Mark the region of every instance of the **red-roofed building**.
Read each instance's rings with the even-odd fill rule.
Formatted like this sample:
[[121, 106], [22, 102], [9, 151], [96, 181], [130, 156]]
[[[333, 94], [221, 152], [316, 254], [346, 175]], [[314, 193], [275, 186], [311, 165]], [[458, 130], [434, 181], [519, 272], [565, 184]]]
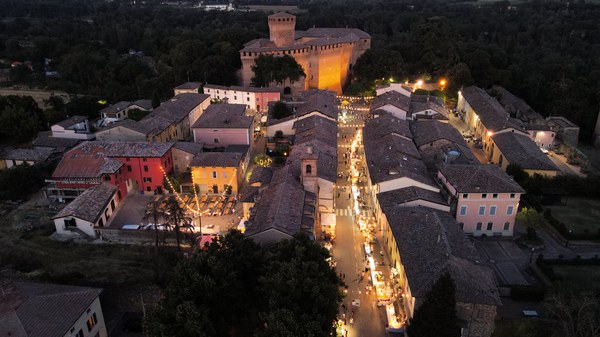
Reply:
[[164, 178], [163, 170], [168, 174], [173, 170], [173, 162], [171, 150], [173, 143], [134, 142], [107, 142], [94, 141], [83, 143], [65, 154], [48, 181], [47, 196], [56, 198], [60, 201], [73, 200], [84, 191], [103, 182], [108, 182], [118, 188], [117, 195], [119, 200], [131, 191], [147, 193], [162, 193]]

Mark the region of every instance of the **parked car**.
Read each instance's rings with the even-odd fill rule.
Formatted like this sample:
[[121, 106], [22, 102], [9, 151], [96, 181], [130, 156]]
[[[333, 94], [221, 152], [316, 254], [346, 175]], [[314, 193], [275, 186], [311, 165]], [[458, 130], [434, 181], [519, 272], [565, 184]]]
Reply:
[[141, 229], [144, 227], [140, 225], [130, 224], [126, 224], [122, 226], [121, 229], [128, 230], [134, 230]]
[[169, 228], [164, 224], [158, 224], [157, 227], [154, 223], [150, 223], [145, 226], [144, 227], [145, 230], [156, 230], [154, 229], [162, 230], [166, 230]]

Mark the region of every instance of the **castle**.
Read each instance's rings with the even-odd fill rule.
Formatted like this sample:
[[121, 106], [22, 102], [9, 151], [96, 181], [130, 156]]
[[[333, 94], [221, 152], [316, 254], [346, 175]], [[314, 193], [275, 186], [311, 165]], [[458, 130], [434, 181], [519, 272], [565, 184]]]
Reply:
[[[290, 55], [301, 65], [306, 75], [304, 82], [300, 84], [300, 90], [306, 90], [311, 88], [326, 89], [342, 94], [342, 86], [347, 85], [352, 67], [360, 56], [370, 48], [371, 36], [360, 29], [352, 28], [311, 28], [306, 31], [295, 31], [296, 17], [288, 13], [281, 12], [268, 16], [270, 39], [256, 39], [246, 43], [240, 53], [242, 63], [241, 78], [244, 86], [249, 86], [254, 75], [252, 68], [257, 57], [262, 54], [280, 55]], [[289, 94], [291, 89], [286, 87], [283, 94]]]

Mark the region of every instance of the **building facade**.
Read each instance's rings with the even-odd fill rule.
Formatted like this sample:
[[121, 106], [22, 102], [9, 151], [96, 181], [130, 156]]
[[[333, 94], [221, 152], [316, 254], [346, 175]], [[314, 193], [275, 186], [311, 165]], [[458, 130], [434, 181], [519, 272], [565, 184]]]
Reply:
[[[290, 14], [281, 12], [269, 16], [268, 20], [270, 35], [270, 39], [257, 39], [246, 43], [240, 53], [242, 64], [241, 74], [243, 86], [249, 86], [254, 75], [252, 69], [257, 57], [262, 54], [278, 56], [288, 55], [294, 58], [303, 69], [306, 75], [303, 81], [303, 89], [315, 88], [332, 90], [341, 95], [342, 87], [348, 83], [351, 69], [361, 55], [370, 48], [371, 36], [363, 31], [355, 28], [312, 28], [306, 31], [295, 31], [296, 17]], [[287, 88], [283, 93], [289, 93]]]
[[210, 95], [213, 100], [219, 100], [231, 104], [243, 104], [247, 106], [245, 108], [259, 112], [266, 112], [268, 109], [268, 104], [271, 102], [275, 102], [281, 100], [281, 94], [278, 89], [253, 87], [225, 86], [206, 84], [203, 88], [204, 93]]

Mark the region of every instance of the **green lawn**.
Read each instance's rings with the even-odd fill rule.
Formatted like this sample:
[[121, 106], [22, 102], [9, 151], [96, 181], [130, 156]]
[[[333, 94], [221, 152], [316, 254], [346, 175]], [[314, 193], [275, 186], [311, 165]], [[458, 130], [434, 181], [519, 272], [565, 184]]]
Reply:
[[554, 274], [566, 284], [581, 289], [585, 289], [596, 290], [600, 288], [600, 266], [577, 266], [555, 265], [553, 266]]
[[565, 224], [568, 229], [572, 229], [576, 233], [583, 233], [586, 229], [591, 233], [597, 233], [600, 228], [600, 200], [579, 198], [573, 198], [571, 197], [567, 199], [567, 206], [546, 206], [552, 210], [552, 214], [556, 219]]

